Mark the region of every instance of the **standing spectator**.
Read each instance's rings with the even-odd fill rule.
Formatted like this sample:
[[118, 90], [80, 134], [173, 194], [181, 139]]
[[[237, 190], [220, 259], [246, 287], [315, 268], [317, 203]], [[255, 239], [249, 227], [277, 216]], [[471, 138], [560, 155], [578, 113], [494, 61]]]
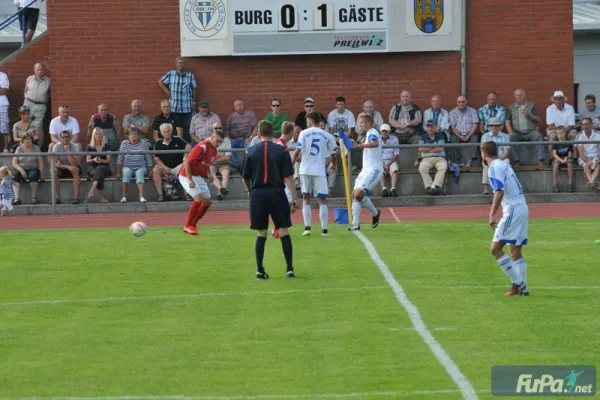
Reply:
[[38, 182], [44, 179], [43, 174], [43, 161], [41, 156], [31, 156], [27, 153], [41, 153], [40, 148], [34, 144], [33, 137], [30, 133], [25, 133], [21, 138], [20, 146], [15, 151], [15, 156], [12, 161], [14, 180], [17, 184], [15, 187], [14, 199], [13, 204], [17, 205], [21, 205], [20, 194], [20, 183], [29, 182], [31, 187], [32, 199], [32, 204], [38, 204], [37, 196], [37, 190]]
[[344, 131], [347, 135], [347, 136], [356, 140], [354, 129], [356, 125], [356, 121], [353, 113], [345, 108], [346, 99], [342, 96], [336, 97], [336, 108], [330, 112], [327, 119], [327, 123], [329, 126], [330, 132], [337, 135], [340, 130]]
[[[538, 110], [535, 104], [526, 100], [526, 93], [525, 89], [519, 88], [514, 91], [515, 102], [507, 107], [505, 114], [505, 123], [508, 135], [509, 135], [511, 142], [521, 142], [526, 141], [543, 142], [545, 137], [537, 130], [537, 125], [541, 120]], [[511, 149], [511, 158], [514, 163], [514, 167], [518, 167], [520, 164], [519, 147], [514, 145]], [[543, 145], [535, 146], [537, 153], [538, 167], [543, 167], [545, 158]]]
[[22, 137], [26, 132], [30, 132], [33, 136], [34, 143], [40, 147], [42, 147], [41, 138], [41, 125], [36, 127], [31, 119], [30, 109], [26, 106], [21, 106], [19, 109], [20, 120], [13, 125], [13, 141], [16, 148], [21, 145]]
[[92, 115], [89, 121], [87, 135], [91, 138], [92, 132], [95, 128], [100, 128], [107, 141], [107, 144], [111, 151], [116, 151], [122, 139], [120, 128], [116, 115], [108, 112], [108, 107], [105, 103], [98, 105], [98, 112]]
[[[139, 195], [139, 199], [140, 203], [146, 203], [146, 199], [143, 197], [144, 189], [144, 178], [152, 168], [152, 159], [150, 154], [140, 155], [142, 154], [119, 154], [117, 161], [117, 178], [122, 178], [122, 190], [123, 196], [120, 202], [127, 203], [126, 193], [127, 194], [129, 183], [135, 174]], [[130, 128], [129, 133], [129, 138], [121, 143], [119, 152], [136, 152], [149, 151], [148, 143], [139, 139], [139, 131], [135, 128]]]
[[173, 113], [177, 130], [177, 136], [181, 137], [188, 142], [190, 142], [189, 129], [196, 98], [198, 85], [193, 74], [185, 68], [185, 59], [179, 56], [175, 61], [177, 68], [168, 72], [158, 81], [159, 86], [168, 96]]
[[[449, 115], [451, 130], [453, 134], [451, 138], [451, 143], [471, 143], [478, 142], [478, 137], [475, 136], [479, 125], [479, 120], [476, 111], [468, 105], [467, 97], [462, 95], [457, 98], [457, 107], [452, 110]], [[473, 161], [477, 159], [477, 147], [470, 147], [464, 146], [454, 151], [455, 156], [452, 159], [456, 161], [460, 160], [460, 166], [464, 167], [465, 161], [467, 169], [472, 166]]]
[[[584, 168], [585, 177], [586, 177], [588, 181], [585, 185], [586, 188], [594, 190], [598, 190], [598, 185], [596, 182], [600, 169], [598, 165], [600, 162], [600, 146], [596, 143], [579, 145], [579, 156], [578, 163], [580, 167]], [[600, 141], [600, 134], [592, 130], [592, 122], [590, 118], [584, 118], [582, 121], [582, 131], [577, 138], [576, 141]]]
[[208, 101], [204, 100], [198, 104], [199, 112], [191, 119], [190, 129], [191, 145], [194, 146], [200, 142], [209, 138], [213, 132], [213, 125], [216, 123], [221, 124], [220, 116], [210, 110], [210, 105]]
[[600, 130], [600, 108], [596, 106], [596, 96], [591, 94], [586, 95], [584, 100], [585, 102], [585, 109], [579, 113], [580, 119], [587, 118], [592, 119], [593, 125], [593, 130]]
[[19, 14], [19, 20], [20, 30], [25, 33], [25, 44], [31, 42], [35, 33], [39, 17], [40, 12], [39, 7], [39, 0], [14, 0], [14, 3], [21, 12], [22, 9], [22, 14]]
[[[29, 76], [25, 82], [24, 95], [24, 101], [23, 105], [28, 107], [31, 111], [32, 128], [37, 126], [40, 130], [40, 142], [39, 146], [43, 149], [43, 143], [45, 138], [43, 133], [44, 125], [47, 109], [47, 105], [50, 95], [51, 79], [45, 75], [45, 66], [39, 62], [34, 65], [34, 75]], [[26, 2], [31, 0], [22, 0]]]
[[273, 98], [271, 101], [271, 107], [272, 111], [263, 118], [268, 121], [273, 125], [274, 131], [274, 138], [280, 138], [282, 131], [282, 124], [287, 121], [289, 121], [289, 117], [286, 113], [281, 111], [281, 100], [277, 98]]
[[143, 106], [141, 101], [136, 99], [132, 101], [131, 105], [132, 113], [124, 116], [123, 123], [123, 134], [126, 135], [131, 127], [136, 127], [139, 132], [141, 140], [145, 140], [149, 141], [153, 144], [153, 138], [151, 130], [151, 126], [149, 117], [143, 112]]
[[[568, 172], [568, 189], [570, 193], [574, 191], [572, 180], [573, 180], [573, 146], [565, 143], [566, 144], [557, 144], [553, 146], [553, 192], [559, 192], [557, 179], [559, 168], [566, 165]], [[566, 142], [566, 132], [563, 126], [557, 127], [558, 142]]]
[[[384, 123], [383, 117], [379, 111], [376, 111], [376, 106], [374, 102], [368, 99], [363, 105], [361, 113], [358, 115], [357, 119], [360, 119], [360, 116], [367, 114], [372, 116], [374, 121], [373, 129], [374, 128], [379, 131], [380, 128]], [[360, 144], [365, 137], [366, 133], [359, 125], [355, 127], [356, 137], [357, 135], [356, 142]]]
[[[316, 110], [315, 102], [311, 97], [307, 97], [304, 102], [304, 110], [297, 115], [295, 119], [295, 125], [300, 126], [302, 131], [303, 130], [307, 129], [307, 123], [306, 118], [307, 114]], [[322, 120], [327, 121], [327, 119], [322, 113], [318, 112]], [[328, 129], [323, 129], [326, 130]]]
[[[400, 144], [416, 144], [419, 142], [419, 138], [421, 131], [420, 126], [423, 120], [421, 108], [412, 102], [412, 94], [408, 91], [401, 91], [401, 100], [399, 104], [394, 105], [390, 111], [388, 118], [389, 124], [394, 130], [393, 134], [397, 136]], [[413, 166], [419, 166], [419, 158], [418, 156]]]
[[[218, 154], [214, 164], [210, 166], [210, 173], [213, 178], [213, 184], [218, 190], [217, 198], [220, 202], [229, 193], [228, 189], [228, 185], [231, 172], [231, 168], [229, 164], [232, 158], [232, 154], [224, 151], [231, 149], [231, 142], [228, 138], [224, 138], [222, 144], [217, 148]], [[222, 133], [223, 129], [222, 124], [216, 121], [213, 126], [213, 130], [218, 133]], [[220, 174], [222, 179], [220, 182], [218, 176]]]
[[446, 136], [446, 140], [450, 141], [452, 135], [450, 129], [450, 124], [449, 115], [448, 111], [442, 108], [442, 100], [441, 96], [436, 94], [431, 99], [431, 108], [424, 111], [423, 116], [423, 130], [426, 131], [425, 121], [433, 121], [436, 127], [436, 133], [442, 133]]
[[[160, 154], [161, 151], [184, 150], [191, 150], [191, 146], [181, 138], [173, 135], [173, 130], [170, 124], [165, 123], [159, 127], [163, 138], [154, 144], [154, 149], [157, 153], [154, 154], [154, 161], [156, 165], [153, 169], [153, 182], [158, 194], [158, 202], [164, 201], [163, 182], [163, 176], [167, 181], [176, 183], [178, 175], [186, 156], [184, 153]], [[192, 198], [186, 192], [186, 199], [191, 202]]]
[[[419, 167], [419, 171], [422, 177], [426, 192], [431, 195], [438, 195], [442, 193], [442, 187], [445, 175], [448, 167], [444, 147], [435, 147], [435, 144], [446, 144], [445, 135], [436, 132], [436, 127], [431, 119], [426, 124], [427, 133], [423, 134], [419, 140], [419, 144], [425, 146], [417, 150], [422, 153]], [[434, 168], [437, 170], [433, 181], [430, 175], [430, 170]]]
[[7, 95], [10, 85], [8, 77], [6, 74], [0, 71], [0, 146], [6, 154], [8, 151], [10, 140], [9, 110], [9, 103]]
[[505, 120], [505, 109], [501, 106], [497, 104], [497, 93], [493, 92], [489, 92], [487, 96], [487, 104], [479, 108], [478, 112], [479, 124], [479, 130], [482, 135], [490, 131], [488, 127], [489, 120], [494, 117], [502, 123], [501, 130], [504, 126]]
[[[567, 136], [570, 141], [575, 141], [578, 132], [575, 129], [575, 114], [574, 109], [570, 104], [566, 103], [568, 99], [562, 91], [555, 91], [551, 99], [554, 104], [550, 105], [546, 110], [546, 114], [547, 134], [550, 141], [557, 141], [557, 135], [556, 128], [559, 126], [564, 126], [567, 133]], [[549, 154], [552, 154], [552, 145], [548, 145], [548, 150]]]
[[[487, 125], [491, 131], [482, 135], [481, 142], [493, 141], [498, 144], [498, 156], [499, 160], [509, 165], [510, 165], [510, 148], [507, 146], [502, 146], [501, 143], [509, 143], [510, 139], [507, 134], [501, 132], [502, 126], [503, 126], [502, 121], [495, 117], [489, 119]], [[482, 182], [484, 189], [483, 194], [486, 195], [491, 193], [488, 175], [488, 165], [482, 162], [483, 169], [482, 178]]]
[[153, 141], [156, 142], [163, 137], [162, 136], [160, 130], [160, 126], [166, 123], [171, 124], [173, 132], [176, 136], [182, 137], [179, 135], [175, 134], [177, 131], [177, 127], [174, 114], [171, 111], [171, 106], [168, 100], [163, 100], [161, 103], [161, 114], [155, 117], [152, 124], [153, 136]]
[[69, 132], [69, 143], [79, 143], [79, 135], [80, 131], [78, 121], [69, 115], [69, 105], [61, 105], [58, 109], [59, 114], [60, 115], [51, 120], [49, 130], [51, 142], [48, 149], [48, 152], [52, 152], [54, 146], [62, 142], [59, 135], [64, 131]]
[[[88, 201], [92, 199], [96, 190], [98, 193], [98, 201], [101, 203], [106, 203], [110, 202], [103, 196], [105, 178], [111, 176], [112, 172], [110, 168], [111, 160], [111, 155], [98, 155], [90, 154], [86, 156], [86, 160], [88, 168], [88, 176], [93, 179], [93, 183], [88, 195]], [[107, 140], [101, 128], [95, 127], [90, 137], [90, 144], [86, 147], [86, 152], [93, 153], [115, 151], [107, 144]]]
[[73, 181], [74, 196], [70, 204], [80, 204], [79, 195], [81, 168], [81, 162], [82, 156], [71, 155], [70, 153], [79, 151], [79, 145], [71, 141], [71, 132], [67, 130], [64, 130], [59, 133], [60, 142], [54, 146], [52, 151], [55, 157], [55, 167], [57, 175], [56, 178], [55, 195], [57, 204], [61, 204], [60, 191], [60, 179], [68, 179], [72, 177]]
[[[243, 148], [248, 147], [252, 140], [257, 134], [258, 118], [255, 112], [249, 110], [245, 110], [244, 100], [238, 97], [234, 102], [235, 111], [229, 116], [227, 123], [227, 128], [232, 148]], [[239, 164], [236, 153], [232, 153], [232, 162], [235, 167], [239, 167]]]
[[[382, 189], [382, 197], [398, 197], [396, 186], [399, 174], [399, 170], [397, 162], [400, 150], [399, 148], [382, 148], [383, 174], [380, 181]], [[399, 145], [399, 142], [396, 136], [390, 135], [391, 129], [390, 125], [385, 124], [381, 126], [381, 136], [383, 145]], [[389, 191], [385, 183], [386, 176], [390, 177], [391, 185], [391, 191]]]

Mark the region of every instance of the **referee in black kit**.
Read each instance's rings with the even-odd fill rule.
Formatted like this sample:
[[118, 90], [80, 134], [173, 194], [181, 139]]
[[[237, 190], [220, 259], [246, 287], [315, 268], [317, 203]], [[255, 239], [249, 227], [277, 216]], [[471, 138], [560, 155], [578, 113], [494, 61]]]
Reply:
[[294, 172], [289, 153], [281, 146], [273, 142], [274, 127], [270, 122], [264, 121], [258, 132], [261, 142], [249, 148], [244, 161], [242, 172], [242, 177], [250, 198], [250, 211], [251, 229], [258, 231], [255, 247], [255, 254], [257, 266], [256, 279], [268, 279], [269, 277], [264, 268], [263, 261], [270, 216], [279, 232], [282, 247], [286, 262], [286, 274], [289, 279], [294, 277], [292, 244], [288, 229], [291, 225], [291, 208], [295, 211], [297, 207], [297, 196], [294, 190], [292, 193], [293, 199], [290, 207], [285, 191], [285, 181], [290, 187], [295, 188], [293, 176]]

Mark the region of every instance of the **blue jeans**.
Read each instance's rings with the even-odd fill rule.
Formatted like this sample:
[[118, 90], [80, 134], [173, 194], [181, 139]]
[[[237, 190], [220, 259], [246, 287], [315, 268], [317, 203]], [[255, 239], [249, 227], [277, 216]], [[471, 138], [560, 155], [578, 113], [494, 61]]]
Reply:
[[[232, 149], [237, 149], [246, 148], [248, 147], [248, 143], [246, 143], [246, 139], [230, 139]], [[237, 154], [235, 152], [231, 152], [232, 156], [230, 163], [231, 166], [238, 169], [241, 167], [237, 157]]]
[[135, 174], [136, 182], [138, 184], [143, 184], [144, 182], [144, 177], [147, 173], [147, 169], [146, 167], [136, 168], [138, 169], [133, 169], [129, 167], [123, 167], [123, 175], [122, 182], [125, 183], [129, 183], [131, 180], [134, 174]]

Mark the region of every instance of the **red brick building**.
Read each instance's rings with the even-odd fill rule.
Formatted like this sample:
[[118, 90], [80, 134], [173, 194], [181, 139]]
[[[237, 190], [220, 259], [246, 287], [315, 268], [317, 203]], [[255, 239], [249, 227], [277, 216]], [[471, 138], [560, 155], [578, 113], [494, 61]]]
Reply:
[[[152, 118], [160, 112], [159, 103], [164, 97], [156, 81], [174, 66], [174, 59], [180, 55], [179, 2], [146, 0], [136, 2], [76, 0], [49, 0], [47, 7], [48, 32], [3, 65], [2, 70], [8, 74], [11, 81], [10, 103], [14, 105], [21, 104], [25, 78], [32, 73], [33, 64], [47, 57], [53, 82], [52, 99], [52, 116], [60, 104], [68, 104], [83, 128], [99, 103], [104, 102], [121, 118], [130, 111], [130, 101], [136, 97], [143, 101], [146, 113]], [[282, 98], [284, 110], [291, 116], [302, 110], [303, 99], [310, 94], [323, 112], [333, 109], [335, 96], [345, 95], [349, 109], [357, 113], [366, 99], [374, 100], [385, 117], [403, 89], [412, 90], [416, 103], [426, 108], [432, 94], [442, 93], [445, 108], [452, 109], [461, 90], [461, 59], [459, 51], [434, 53], [410, 53], [254, 57], [210, 57], [189, 59], [187, 65], [195, 74], [200, 86], [199, 97], [210, 101], [214, 111], [224, 118], [233, 110], [233, 99], [239, 96], [246, 98], [246, 106], [262, 116], [269, 112], [269, 98], [275, 96]], [[513, 88], [526, 87], [529, 99], [546, 108], [553, 90], [562, 90], [573, 99], [573, 64], [565, 61], [573, 56], [572, 1], [558, 0], [540, 2], [467, 0], [467, 94], [473, 107], [483, 106], [488, 90], [498, 91], [501, 105], [511, 102]]]

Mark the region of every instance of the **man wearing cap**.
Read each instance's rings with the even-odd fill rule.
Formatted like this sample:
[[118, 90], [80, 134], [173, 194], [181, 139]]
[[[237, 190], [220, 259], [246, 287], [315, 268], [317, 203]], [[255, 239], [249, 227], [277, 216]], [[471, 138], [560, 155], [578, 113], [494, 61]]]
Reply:
[[[546, 113], [547, 134], [549, 141], [557, 141], [557, 133], [556, 128], [559, 126], [564, 126], [567, 134], [568, 141], [572, 141], [576, 140], [577, 132], [574, 128], [575, 126], [575, 114], [574, 109], [571, 105], [566, 103], [568, 99], [562, 91], [555, 91], [551, 99], [554, 103], [547, 108]], [[549, 154], [552, 154], [552, 145], [548, 145], [548, 150]]]
[[[510, 148], [507, 146], [502, 146], [502, 143], [509, 143], [510, 139], [509, 136], [501, 131], [503, 124], [497, 117], [493, 117], [488, 120], [487, 124], [489, 131], [482, 135], [481, 143], [489, 141], [492, 141], [498, 144], [498, 159], [506, 164], [510, 165]], [[482, 178], [482, 183], [484, 187], [483, 194], [489, 194], [491, 193], [488, 175], [488, 166], [486, 162], [482, 162], [483, 169]]]
[[[398, 196], [396, 188], [399, 168], [398, 167], [397, 160], [400, 150], [399, 148], [382, 148], [383, 174], [380, 181], [382, 189], [382, 197], [396, 197]], [[380, 129], [381, 136], [383, 145], [395, 146], [399, 145], [399, 141], [397, 137], [393, 135], [390, 135], [391, 129], [390, 125], [386, 124], [383, 124]], [[390, 192], [385, 184], [386, 176], [390, 177], [391, 185], [391, 190]]]
[[[514, 92], [514, 96], [515, 102], [506, 108], [505, 117], [505, 126], [511, 142], [521, 142], [525, 141], [538, 142], [544, 142], [544, 137], [538, 130], [537, 126], [541, 120], [538, 110], [535, 104], [526, 100], [526, 90], [522, 88], [517, 88]], [[543, 145], [534, 146], [536, 150], [538, 163], [539, 168], [544, 166], [545, 153]], [[519, 146], [512, 146], [510, 154], [515, 167], [518, 167], [520, 163], [519, 150]]]
[[[420, 136], [418, 144], [424, 146], [418, 148], [418, 152], [422, 153], [420, 163], [418, 168], [423, 180], [425, 188], [428, 194], [433, 195], [439, 195], [442, 191], [441, 189], [448, 166], [444, 147], [435, 147], [435, 144], [446, 144], [445, 134], [441, 133], [437, 133], [435, 123], [431, 120], [426, 122], [426, 133]], [[430, 171], [433, 167], [437, 170], [433, 181], [430, 175]]]
[[[295, 125], [300, 126], [303, 130], [307, 129], [307, 125], [306, 118], [307, 114], [311, 112], [316, 111], [315, 106], [315, 102], [311, 97], [307, 97], [304, 102], [304, 111], [300, 112], [295, 119]], [[319, 112], [320, 117], [323, 121], [327, 122], [327, 118], [323, 114]]]
[[201, 100], [198, 105], [198, 112], [192, 119], [190, 125], [190, 129], [191, 145], [194, 146], [204, 140], [212, 136], [213, 130], [213, 124], [218, 123], [221, 127], [221, 121], [219, 116], [211, 111], [209, 103], [207, 100]]

